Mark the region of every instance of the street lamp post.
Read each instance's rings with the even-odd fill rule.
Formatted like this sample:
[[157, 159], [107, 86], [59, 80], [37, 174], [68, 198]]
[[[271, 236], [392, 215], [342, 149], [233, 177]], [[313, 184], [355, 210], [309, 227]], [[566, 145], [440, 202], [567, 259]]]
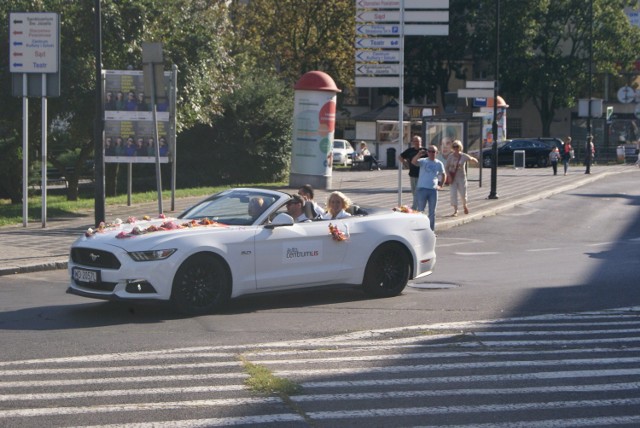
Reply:
[[497, 174], [498, 152], [498, 125], [497, 121], [498, 101], [499, 71], [499, 42], [500, 4], [500, 0], [496, 0], [495, 20], [496, 46], [494, 88], [493, 112], [492, 133], [492, 138], [493, 138], [491, 155], [492, 159], [491, 168], [491, 190], [488, 199], [498, 199], [497, 188]]
[[592, 108], [591, 104], [592, 102], [592, 80], [593, 44], [593, 0], [590, 0], [589, 9], [589, 59], [588, 68], [589, 66], [588, 75], [588, 105], [587, 128], [587, 136], [585, 146], [586, 150], [590, 150], [589, 144], [592, 133], [592, 120], [591, 122]]
[[102, 110], [103, 106], [102, 95], [102, 59], [101, 46], [102, 42], [101, 25], [101, 4], [100, 0], [95, 0], [95, 41], [96, 93], [96, 107], [94, 131], [94, 181], [95, 185], [94, 202], [94, 215], [95, 225], [98, 226], [100, 222], [105, 221], [105, 185], [104, 166], [103, 139], [103, 125]]

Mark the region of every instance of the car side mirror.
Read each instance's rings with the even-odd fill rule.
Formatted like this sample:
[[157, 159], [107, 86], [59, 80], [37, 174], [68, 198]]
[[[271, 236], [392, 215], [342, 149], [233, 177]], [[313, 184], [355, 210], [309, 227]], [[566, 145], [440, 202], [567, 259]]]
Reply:
[[264, 228], [272, 229], [278, 226], [282, 226], [293, 225], [294, 221], [292, 217], [286, 213], [279, 213], [279, 214], [275, 216], [271, 223], [266, 224]]

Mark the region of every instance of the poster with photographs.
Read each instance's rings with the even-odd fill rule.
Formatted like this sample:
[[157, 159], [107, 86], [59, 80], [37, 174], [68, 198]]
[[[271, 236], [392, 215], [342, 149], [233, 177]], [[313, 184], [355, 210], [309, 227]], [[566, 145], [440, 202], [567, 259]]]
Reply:
[[[105, 139], [104, 143], [105, 155], [105, 162], [118, 163], [150, 163], [155, 162], [155, 150], [156, 145], [151, 98], [149, 94], [145, 94], [143, 71], [134, 70], [104, 70], [104, 101]], [[164, 72], [164, 90], [156, 101], [156, 118], [158, 126], [158, 141], [160, 153], [160, 162], [165, 163], [170, 162], [175, 144], [173, 134], [170, 130], [170, 116], [175, 113], [175, 108], [171, 105], [169, 95], [171, 88], [171, 72]]]
[[453, 152], [452, 147], [453, 140], [463, 140], [463, 123], [455, 122], [444, 122], [430, 121], [426, 129], [425, 137], [426, 146], [431, 145], [435, 145], [438, 149], [438, 153], [437, 158], [444, 162], [449, 155]]
[[[155, 163], [156, 147], [154, 125], [153, 121], [135, 120], [128, 121], [124, 120], [114, 121], [105, 121], [105, 140], [104, 144], [105, 156], [105, 162], [109, 163]], [[158, 137], [160, 156], [160, 160], [163, 164], [169, 162], [170, 154], [170, 147], [168, 143], [168, 122], [158, 122]]]

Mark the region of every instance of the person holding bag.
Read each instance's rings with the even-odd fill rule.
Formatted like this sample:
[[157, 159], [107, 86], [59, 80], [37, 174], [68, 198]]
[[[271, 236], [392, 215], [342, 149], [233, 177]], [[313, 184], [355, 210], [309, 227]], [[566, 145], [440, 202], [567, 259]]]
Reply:
[[455, 140], [452, 145], [453, 153], [450, 154], [446, 161], [447, 180], [450, 185], [450, 192], [451, 204], [454, 210], [452, 217], [458, 216], [458, 195], [459, 193], [463, 203], [464, 213], [469, 215], [467, 191], [466, 162], [478, 163], [477, 159], [467, 154], [462, 152], [462, 144], [460, 140]]

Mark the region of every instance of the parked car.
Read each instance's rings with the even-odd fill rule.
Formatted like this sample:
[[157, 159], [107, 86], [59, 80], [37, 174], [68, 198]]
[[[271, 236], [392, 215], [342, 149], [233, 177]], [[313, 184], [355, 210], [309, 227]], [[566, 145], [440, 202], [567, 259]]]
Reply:
[[[525, 151], [525, 166], [530, 166], [547, 167], [549, 164], [549, 154], [552, 149], [552, 145], [548, 142], [544, 142], [537, 139], [514, 139], [505, 141], [502, 145], [498, 147], [498, 165], [514, 165], [514, 151]], [[492, 167], [492, 157], [491, 148], [483, 150], [482, 158], [483, 167]]]
[[352, 146], [347, 140], [339, 139], [334, 139], [333, 146], [333, 164], [340, 164], [344, 166], [352, 165], [354, 150]]
[[[68, 266], [70, 282], [67, 292], [85, 297], [116, 301], [170, 301], [181, 313], [204, 314], [223, 308], [230, 298], [248, 294], [297, 289], [325, 285], [359, 285], [365, 293], [375, 297], [391, 297], [401, 293], [409, 280], [429, 275], [436, 262], [435, 235], [430, 229], [428, 217], [422, 214], [397, 212], [389, 208], [354, 208], [352, 216], [335, 221], [320, 220], [296, 224], [286, 211], [286, 204], [293, 197], [280, 191], [248, 188], [237, 188], [218, 193], [188, 209], [178, 217], [120, 221], [89, 230], [72, 244]], [[263, 210], [254, 211], [255, 199], [261, 199]]]

